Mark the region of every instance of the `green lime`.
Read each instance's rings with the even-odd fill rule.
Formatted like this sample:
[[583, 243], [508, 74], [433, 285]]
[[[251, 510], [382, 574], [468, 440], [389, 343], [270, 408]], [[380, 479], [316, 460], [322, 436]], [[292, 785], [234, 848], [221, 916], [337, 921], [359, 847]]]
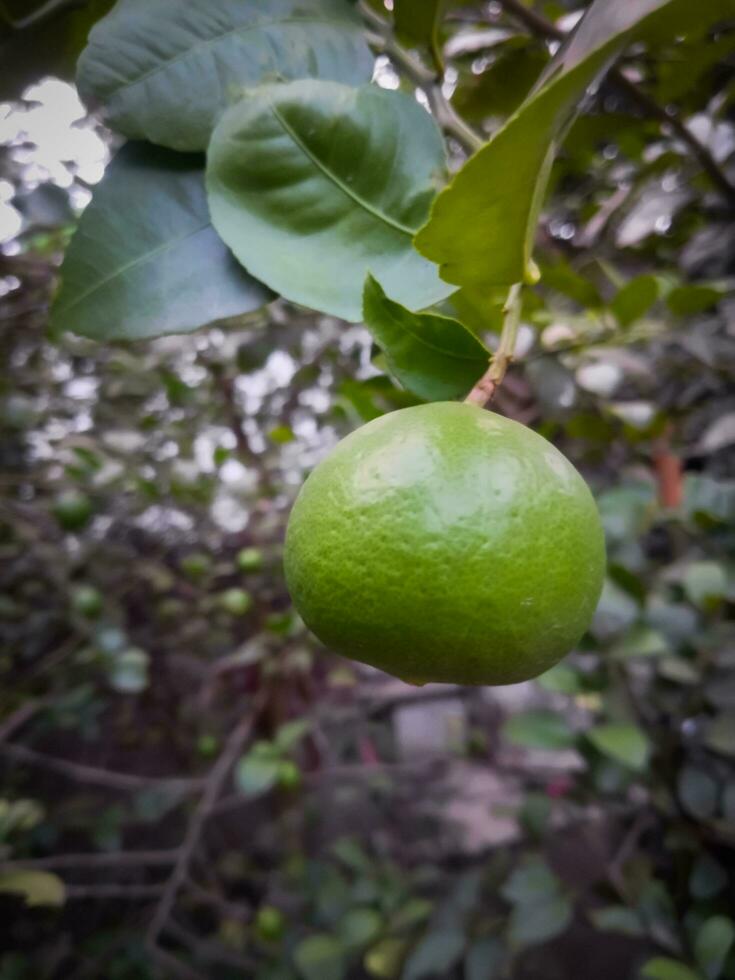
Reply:
[[263, 555], [259, 548], [249, 547], [240, 550], [236, 558], [236, 563], [239, 570], [246, 573], [260, 570], [263, 566]]
[[79, 585], [74, 588], [71, 595], [71, 602], [73, 610], [86, 618], [96, 618], [101, 613], [103, 606], [103, 599], [101, 594], [95, 587], [88, 585]]
[[605, 566], [604, 536], [593, 497], [578, 471], [551, 443], [522, 425], [469, 404], [442, 402], [404, 409], [376, 419], [347, 437], [308, 477], [294, 505], [286, 535], [285, 572], [294, 604], [305, 622], [328, 647], [415, 683], [508, 684], [532, 678], [547, 670], [577, 644], [592, 618], [601, 590]]
[[73, 531], [83, 528], [88, 522], [93, 512], [93, 504], [89, 497], [81, 491], [72, 489], [60, 493], [56, 498], [52, 507], [52, 511], [59, 524], [64, 530]]
[[218, 598], [218, 603], [221, 609], [233, 616], [244, 616], [251, 608], [253, 603], [252, 596], [247, 591], [236, 588], [230, 588], [221, 593]]
[[254, 921], [255, 930], [259, 938], [267, 942], [276, 941], [282, 937], [285, 929], [285, 919], [282, 912], [278, 908], [268, 905], [264, 905], [259, 908]]

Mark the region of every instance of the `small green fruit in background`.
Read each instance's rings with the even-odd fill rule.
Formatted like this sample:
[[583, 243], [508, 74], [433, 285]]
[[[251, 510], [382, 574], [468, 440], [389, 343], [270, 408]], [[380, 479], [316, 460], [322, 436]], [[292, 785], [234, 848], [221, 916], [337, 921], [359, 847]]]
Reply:
[[263, 555], [259, 548], [249, 547], [240, 550], [236, 558], [236, 563], [239, 570], [246, 573], [250, 572], [259, 571], [263, 566]]
[[197, 581], [204, 577], [211, 567], [211, 560], [209, 556], [203, 553], [195, 552], [183, 557], [180, 562], [180, 566], [184, 574], [193, 581]]
[[279, 940], [282, 936], [285, 930], [285, 919], [282, 912], [274, 906], [264, 905], [259, 908], [254, 921], [254, 925], [256, 933], [260, 939], [267, 942], [271, 942]]
[[284, 760], [279, 764], [277, 780], [279, 786], [283, 789], [291, 790], [299, 787], [301, 783], [301, 772], [297, 765], [291, 760]]
[[221, 593], [218, 598], [218, 605], [224, 611], [233, 616], [243, 616], [252, 608], [253, 602], [252, 596], [247, 591], [236, 588], [231, 588]]
[[527, 680], [547, 670], [575, 646], [590, 623], [601, 591], [605, 567], [604, 535], [594, 499], [578, 471], [553, 445], [525, 426], [469, 404], [439, 402], [400, 410], [372, 421], [344, 439], [307, 479], [292, 510], [286, 536], [285, 571], [293, 602], [306, 624], [329, 648], [415, 683], [508, 684]]
[[71, 601], [72, 609], [78, 614], [90, 619], [95, 618], [100, 614], [103, 608], [103, 599], [101, 594], [97, 589], [92, 586], [86, 585], [79, 585], [74, 588], [71, 595]]
[[72, 489], [60, 493], [56, 498], [52, 507], [52, 511], [59, 525], [66, 531], [74, 531], [79, 530], [87, 524], [93, 513], [93, 504], [89, 497], [81, 491]]

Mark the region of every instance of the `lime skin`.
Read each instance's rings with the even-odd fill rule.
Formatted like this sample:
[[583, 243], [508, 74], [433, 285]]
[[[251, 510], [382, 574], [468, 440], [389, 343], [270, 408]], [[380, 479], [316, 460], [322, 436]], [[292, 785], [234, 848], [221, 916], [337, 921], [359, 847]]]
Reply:
[[552, 444], [523, 425], [466, 403], [439, 402], [396, 411], [369, 423], [345, 438], [307, 479], [296, 500], [288, 524], [284, 557], [287, 582], [296, 608], [308, 627], [331, 649], [415, 683], [510, 684], [533, 678], [551, 667], [577, 644], [591, 621], [602, 588], [605, 566], [604, 534], [592, 494], [577, 470]]

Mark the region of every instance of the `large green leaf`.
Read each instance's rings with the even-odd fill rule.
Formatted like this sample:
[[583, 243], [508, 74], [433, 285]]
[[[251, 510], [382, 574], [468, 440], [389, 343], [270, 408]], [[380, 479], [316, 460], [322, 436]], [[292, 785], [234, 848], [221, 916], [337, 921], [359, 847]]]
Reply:
[[379, 284], [372, 276], [368, 276], [365, 286], [363, 301], [363, 312], [365, 323], [384, 353], [391, 373], [408, 389], [425, 400], [451, 400], [466, 395], [487, 368], [490, 356], [489, 352], [479, 340], [457, 320], [434, 314], [413, 313], [387, 297]]
[[114, 159], [81, 219], [62, 266], [62, 285], [52, 312], [54, 326], [98, 339], [137, 339], [192, 330], [214, 320], [255, 310], [271, 298], [270, 292], [241, 269], [211, 227], [203, 184], [203, 160], [197, 156], [181, 155], [142, 144], [127, 144]]
[[412, 245], [413, 232], [424, 220], [444, 167], [444, 145], [435, 123], [416, 101], [406, 95], [369, 86], [355, 89], [334, 82], [306, 80], [257, 88], [225, 113], [214, 133], [208, 156], [207, 182], [213, 223], [222, 237], [250, 272], [292, 301], [354, 321], [361, 320], [363, 283], [370, 270], [394, 299], [414, 309], [428, 306], [452, 292], [439, 278], [437, 268], [417, 254]]
[[531, 258], [535, 229], [554, 153], [584, 94], [625, 44], [673, 8], [682, 7], [682, 0], [628, 0], [624, 3], [595, 0], [576, 31], [548, 66], [536, 88], [506, 124], [464, 166], [434, 202], [430, 219], [415, 238], [420, 252], [441, 265], [441, 276], [453, 284], [483, 288], [535, 280], [537, 272]]
[[589, 730], [586, 734], [587, 739], [604, 755], [634, 770], [642, 770], [647, 764], [650, 753], [650, 743], [644, 732], [634, 725], [626, 724], [608, 724], [598, 726]]
[[309, 77], [359, 84], [371, 79], [373, 60], [362, 34], [360, 23], [352, 7], [343, 0], [192, 0], [120, 0], [112, 12], [91, 31], [88, 45], [79, 60], [78, 83], [84, 101], [103, 104], [108, 125], [132, 138], [144, 138], [177, 150], [203, 150], [221, 112], [240, 97], [244, 89], [262, 82]]

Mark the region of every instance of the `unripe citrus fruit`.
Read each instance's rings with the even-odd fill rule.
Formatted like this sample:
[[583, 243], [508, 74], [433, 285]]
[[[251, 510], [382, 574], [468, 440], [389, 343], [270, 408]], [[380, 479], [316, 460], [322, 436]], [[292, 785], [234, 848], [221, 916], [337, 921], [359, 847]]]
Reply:
[[577, 643], [590, 622], [601, 591], [605, 564], [604, 538], [596, 506], [587, 485], [571, 463], [551, 444], [525, 426], [468, 404], [441, 402], [396, 411], [371, 422], [344, 439], [307, 479], [294, 505], [286, 536], [285, 571], [294, 604], [307, 625], [329, 648], [417, 683], [436, 681], [469, 684], [508, 684], [534, 677], [552, 666]]

